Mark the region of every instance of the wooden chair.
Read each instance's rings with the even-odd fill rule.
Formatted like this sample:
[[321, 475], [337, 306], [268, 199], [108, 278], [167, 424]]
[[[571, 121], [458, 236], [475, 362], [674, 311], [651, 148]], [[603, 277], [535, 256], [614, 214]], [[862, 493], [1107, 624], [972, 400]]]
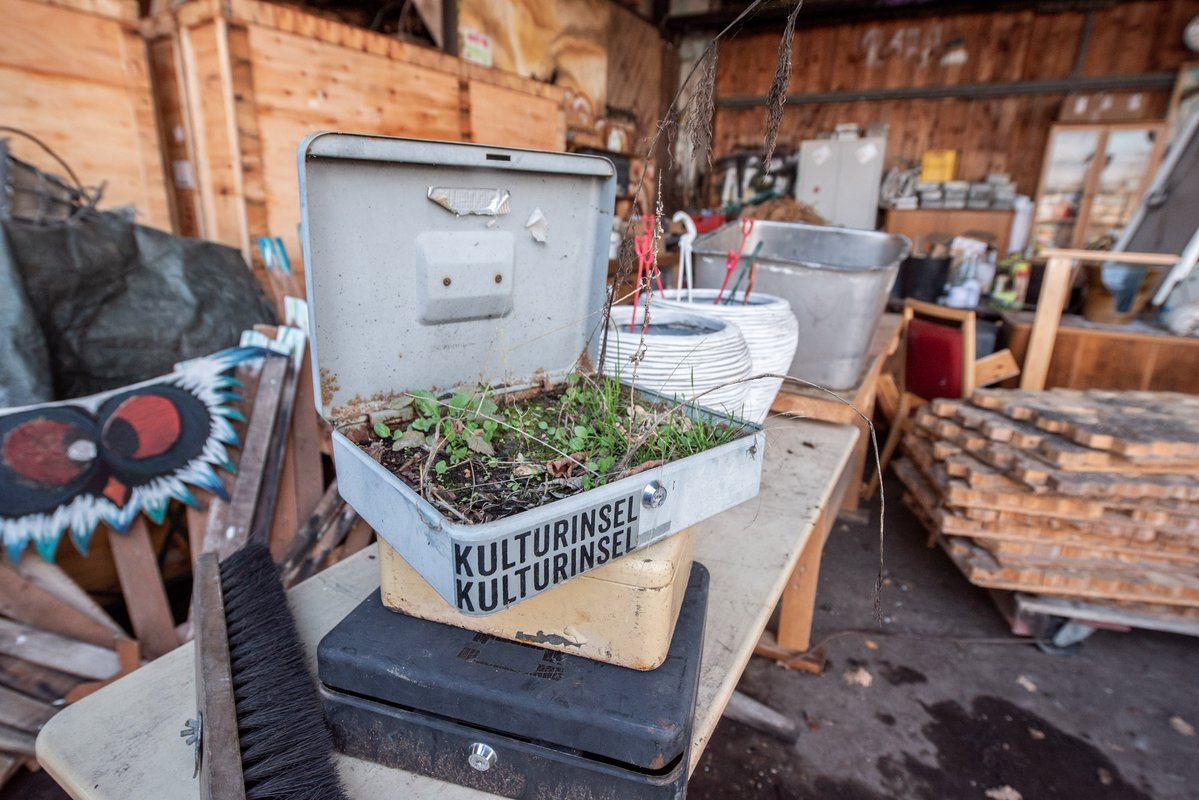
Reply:
[[[976, 316], [974, 311], [946, 307], [908, 298], [904, 303], [894, 408], [891, 427], [880, 457], [881, 468], [885, 469], [901, 439], [904, 423], [913, 409], [929, 400], [945, 397], [969, 397], [976, 387], [988, 385], [1017, 376], [1020, 371], [1010, 350], [1004, 349], [980, 359], [976, 358]], [[864, 497], [871, 498], [879, 483], [876, 471], [865, 486]]]

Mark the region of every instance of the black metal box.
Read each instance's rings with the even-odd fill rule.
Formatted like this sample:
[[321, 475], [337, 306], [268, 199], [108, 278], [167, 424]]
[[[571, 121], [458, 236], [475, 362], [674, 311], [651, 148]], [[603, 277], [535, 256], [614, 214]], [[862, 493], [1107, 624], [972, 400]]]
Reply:
[[702, 649], [708, 585], [708, 570], [696, 562], [692, 570], [668, 656], [658, 669], [642, 672], [398, 614], [384, 607], [376, 591], [324, 637], [317, 651], [322, 697], [338, 749], [346, 754], [512, 798], [632, 799], [684, 797], [686, 789], [691, 732]]

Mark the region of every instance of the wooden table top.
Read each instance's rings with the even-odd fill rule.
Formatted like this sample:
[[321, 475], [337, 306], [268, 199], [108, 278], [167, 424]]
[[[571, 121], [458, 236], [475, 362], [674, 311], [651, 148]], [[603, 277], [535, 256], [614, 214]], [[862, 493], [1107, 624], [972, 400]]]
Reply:
[[[691, 756], [692, 770], [706, 746], [800, 555], [853, 450], [858, 434], [853, 427], [771, 416], [766, 422], [767, 444], [759, 497], [698, 525], [694, 556], [710, 570], [711, 584]], [[199, 797], [199, 783], [192, 778], [194, 754], [178, 735], [186, 719], [195, 715], [194, 656], [190, 642], [59, 713], [42, 729], [37, 741], [37, 760], [72, 797], [105, 800], [152, 798], [186, 800]], [[292, 611], [315, 673], [315, 650], [322, 636], [380, 584], [374, 545], [299, 585], [288, 593]], [[415, 797], [451, 800], [481, 796], [473, 790], [341, 755], [336, 759], [349, 796], [374, 800]]]

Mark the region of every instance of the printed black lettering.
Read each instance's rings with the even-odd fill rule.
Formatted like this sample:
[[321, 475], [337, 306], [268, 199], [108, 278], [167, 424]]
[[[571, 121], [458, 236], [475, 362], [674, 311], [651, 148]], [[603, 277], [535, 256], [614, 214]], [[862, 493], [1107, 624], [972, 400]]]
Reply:
[[554, 521], [554, 549], [559, 550], [564, 549], [567, 545], [567, 540], [566, 535], [569, 529], [569, 522], [565, 519]]
[[625, 531], [621, 530], [613, 533], [612, 538], [612, 558], [614, 559], [627, 552], [624, 548], [625, 539], [624, 535]]
[[578, 571], [580, 573], [589, 569], [594, 565], [595, 559], [595, 547], [594, 543], [580, 545], [578, 549]]
[[577, 562], [577, 548], [572, 548], [570, 551], [570, 575], [578, 575]]
[[503, 594], [503, 601], [506, 607], [520, 599], [519, 595], [512, 595], [509, 590], [510, 576], [505, 574], [502, 578]]
[[473, 577], [474, 574], [471, 570], [469, 563], [469, 557], [474, 545], [463, 545], [455, 543], [454, 548], [455, 555], [454, 557], [456, 574], [467, 577]]
[[506, 539], [501, 542], [502, 564], [502, 569], [506, 571], [511, 569], [516, 566], [520, 562], [510, 560], [509, 555], [509, 540]]
[[533, 530], [534, 543], [533, 548], [535, 557], [539, 558], [546, 555], [550, 551], [551, 538], [550, 529], [548, 524]]
[[[478, 586], [478, 598], [479, 610], [486, 612], [495, 610], [497, 608], [499, 599], [498, 592], [498, 579], [494, 578], [489, 581], [480, 582]], [[488, 584], [490, 584], [491, 592], [491, 597], [489, 602], [487, 590]]]
[[526, 531], [519, 534], [517, 534], [515, 538], [519, 546], [519, 553], [518, 562], [523, 564], [526, 560], [526, 541], [533, 531]]
[[468, 581], [456, 580], [456, 598], [455, 603], [459, 610], [474, 612], [474, 607], [471, 601], [471, 592], [474, 585], [474, 581]]
[[571, 530], [571, 544], [577, 544], [579, 539], [579, 531], [578, 514], [572, 516], [570, 520]]
[[633, 538], [633, 529], [630, 525], [625, 532], [625, 542], [624, 546], [626, 554], [634, 549]]
[[609, 548], [608, 544], [610, 537], [606, 535], [600, 537], [596, 543], [599, 554], [596, 558], [596, 566], [605, 564], [610, 558]]
[[568, 558], [565, 553], [556, 553], [553, 558], [554, 565], [553, 574], [553, 582], [555, 585], [567, 579], [568, 575], [566, 569]]
[[610, 505], [606, 504], [599, 508], [598, 513], [600, 523], [598, 527], [598, 533], [603, 534], [608, 532], [612, 528], [611, 519], [611, 509]]
[[624, 503], [619, 501], [614, 504], [612, 526], [617, 529], [621, 528], [624, 524]]
[[[476, 548], [477, 558], [476, 560], [478, 573], [483, 576], [487, 576], [495, 573], [498, 565], [497, 554], [497, 543], [494, 541], [485, 546], [480, 546]], [[486, 551], [490, 551], [490, 565], [488, 566], [485, 556]]]
[[595, 529], [595, 522], [596, 510], [593, 508], [579, 514], [581, 532], [584, 537], [590, 537], [594, 535]]
[[526, 580], [526, 574], [530, 571], [531, 567], [527, 565], [515, 571], [514, 575], [518, 578], [520, 583], [519, 594], [522, 598], [527, 595]]
[[630, 524], [637, 521], [639, 518], [636, 509], [635, 497], [631, 496], [626, 500], [627, 506], [627, 510], [626, 515], [627, 519]]
[[547, 558], [533, 565], [533, 580], [534, 592], [539, 592], [547, 588], [550, 584], [551, 571], [550, 566], [550, 560]]

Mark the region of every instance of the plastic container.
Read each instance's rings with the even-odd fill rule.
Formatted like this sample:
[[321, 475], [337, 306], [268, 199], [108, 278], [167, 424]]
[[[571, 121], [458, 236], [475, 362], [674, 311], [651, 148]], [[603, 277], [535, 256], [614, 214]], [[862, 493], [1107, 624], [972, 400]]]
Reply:
[[378, 543], [383, 606], [408, 615], [461, 627], [513, 641], [639, 670], [657, 669], [667, 656], [691, 567], [695, 531], [688, 529], [644, 549], [636, 558], [617, 559], [570, 582], [499, 613], [473, 617], [463, 616], [443, 600], [387, 542]]
[[909, 257], [902, 262], [899, 273], [900, 299], [910, 298], [935, 303], [943, 293], [949, 274], [952, 258], [947, 257]]
[[[799, 324], [799, 345], [787, 374], [833, 389], [845, 389], [857, 384], [876, 328], [901, 261], [909, 255], [911, 244], [905, 236], [872, 231], [757, 220], [742, 252], [751, 254], [759, 241], [764, 245], [758, 257], [754, 290], [785, 298], [791, 305]], [[725, 278], [727, 254], [741, 247], [740, 225], [732, 223], [696, 240], [693, 247], [697, 287], [718, 289]]]
[[[635, 552], [757, 495], [765, 440], [759, 426], [746, 424], [742, 435], [722, 445], [493, 522], [473, 525], [449, 518], [356, 445], [347, 434], [365, 433], [368, 416], [413, 390], [449, 391], [455, 386], [486, 384], [499, 394], [557, 386], [583, 362], [597, 363], [600, 336], [595, 336], [597, 313], [603, 306], [615, 179], [612, 163], [598, 157], [344, 134], [316, 134], [303, 141], [299, 149], [300, 193], [314, 381], [320, 388], [319, 410], [333, 427], [333, 453], [341, 495], [447, 602], [466, 615], [493, 614], [602, 565], [600, 551], [614, 559]], [[734, 422], [708, 409], [686, 409], [690, 416]]]

